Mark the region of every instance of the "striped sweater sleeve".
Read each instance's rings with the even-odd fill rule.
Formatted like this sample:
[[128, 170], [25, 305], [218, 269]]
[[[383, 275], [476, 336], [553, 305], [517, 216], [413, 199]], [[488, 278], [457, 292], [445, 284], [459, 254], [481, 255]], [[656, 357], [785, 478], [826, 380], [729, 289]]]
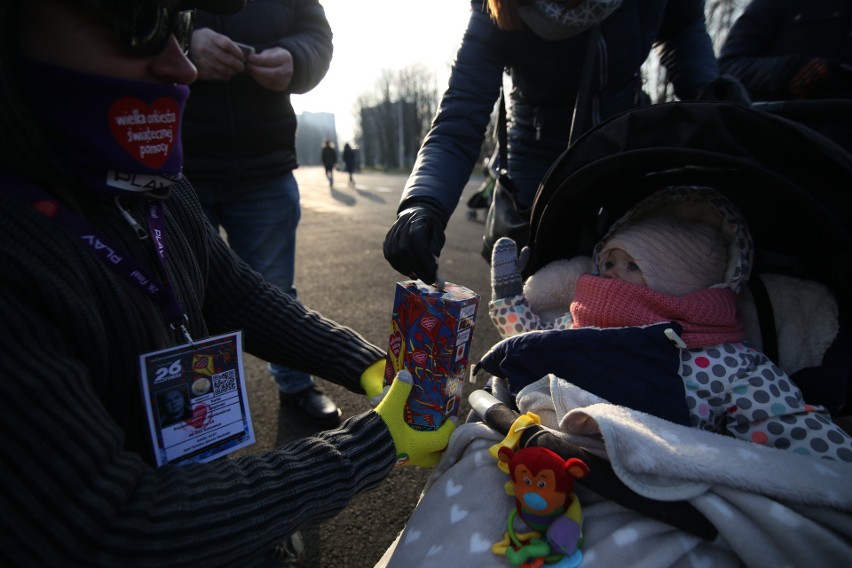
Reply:
[[[381, 418], [372, 411], [349, 419], [338, 429], [293, 442], [262, 455], [223, 459], [212, 463], [152, 468], [139, 454], [124, 448], [124, 434], [103, 408], [80, 361], [66, 355], [62, 341], [27, 313], [4, 297], [0, 299], [0, 312], [23, 323], [13, 328], [4, 323], [3, 336], [14, 338], [3, 346], [0, 362], [0, 458], [4, 488], [0, 495], [0, 556], [11, 566], [251, 566], [285, 536], [307, 522], [325, 519], [341, 511], [357, 494], [375, 487], [392, 470], [396, 455], [391, 437]], [[39, 327], [40, 333], [25, 330]]]
[[[396, 456], [392, 438], [381, 418], [372, 411], [350, 419], [338, 429], [294, 442], [263, 454], [182, 466], [152, 467], [145, 433], [137, 366], [137, 356], [152, 349], [150, 329], [163, 323], [91, 254], [51, 222], [20, 203], [3, 198], [0, 213], [0, 290], [0, 469], [0, 564], [11, 566], [253, 566], [274, 546], [302, 524], [335, 515], [356, 495], [373, 487], [391, 472]], [[207, 297], [203, 281], [209, 267], [231, 255], [212, 262], [207, 256], [207, 236], [191, 223], [182, 225], [187, 210], [177, 207], [171, 219], [170, 265], [183, 268], [173, 280], [196, 333], [206, 331], [199, 307], [206, 299], [228, 300], [225, 290]], [[296, 305], [282, 304], [275, 309], [304, 318], [267, 342], [255, 339], [259, 352], [280, 350], [280, 342], [306, 326], [315, 327], [308, 336], [337, 338], [345, 363], [316, 363], [316, 368], [342, 380], [357, 381], [360, 371], [382, 353], [352, 333]], [[112, 226], [107, 219], [100, 224], [126, 251], [139, 244], [118, 234], [127, 227], [119, 219]], [[258, 311], [262, 304], [243, 299], [251, 294], [251, 287], [235, 287], [232, 307], [240, 298], [245, 306]], [[256, 339], [264, 330], [249, 329], [246, 334]], [[260, 290], [277, 302], [276, 294]]]
[[[232, 251], [210, 226], [206, 225], [207, 231], [203, 238], [208, 260], [206, 290], [203, 306], [204, 318], [212, 334], [227, 332], [237, 329], [243, 329], [245, 350], [262, 359], [304, 371], [339, 384], [355, 392], [363, 392], [359, 384], [360, 376], [366, 368], [385, 356], [385, 352], [369, 342], [353, 329], [330, 320], [305, 306], [266, 282]], [[172, 210], [182, 224], [192, 226], [205, 226], [205, 221], [194, 219], [204, 215], [194, 200], [179, 194], [175, 197], [185, 200]], [[187, 250], [184, 254], [194, 257], [200, 256], [195, 251]], [[269, 313], [282, 313], [284, 317], [270, 318]]]

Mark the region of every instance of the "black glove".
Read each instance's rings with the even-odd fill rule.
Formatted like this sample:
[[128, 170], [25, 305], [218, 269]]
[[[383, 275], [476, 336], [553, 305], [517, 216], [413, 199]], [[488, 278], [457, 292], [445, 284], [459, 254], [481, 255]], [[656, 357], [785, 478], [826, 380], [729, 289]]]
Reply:
[[798, 99], [803, 99], [821, 96], [830, 82], [831, 77], [833, 73], [833, 65], [831, 61], [825, 58], [817, 57], [811, 59], [793, 75], [788, 84], [788, 89], [793, 96]]
[[751, 106], [751, 100], [747, 90], [741, 82], [733, 76], [727, 75], [721, 75], [700, 89], [696, 94], [696, 100], [705, 101], [717, 101], [737, 103], [746, 106]]
[[433, 204], [417, 203], [399, 213], [397, 219], [386, 235], [383, 247], [384, 256], [393, 268], [412, 279], [419, 279], [430, 285], [437, 282], [437, 259], [445, 242], [444, 230], [445, 226], [444, 214]]
[[849, 66], [838, 59], [816, 57], [808, 61], [802, 68], [798, 70], [788, 83], [788, 89], [795, 98], [800, 99], [827, 98], [848, 98], [852, 92], [852, 70]]

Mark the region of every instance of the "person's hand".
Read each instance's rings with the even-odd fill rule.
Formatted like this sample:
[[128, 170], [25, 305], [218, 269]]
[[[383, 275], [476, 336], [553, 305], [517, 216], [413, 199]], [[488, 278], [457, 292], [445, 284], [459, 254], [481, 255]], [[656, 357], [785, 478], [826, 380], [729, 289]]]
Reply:
[[502, 237], [496, 242], [492, 252], [491, 273], [492, 295], [492, 302], [498, 299], [514, 297], [522, 293], [523, 289], [523, 281], [521, 273], [529, 259], [529, 247], [524, 247], [518, 255], [516, 242], [508, 237]]
[[373, 364], [364, 371], [360, 378], [360, 386], [364, 389], [372, 407], [376, 407], [391, 387], [384, 384], [384, 373], [387, 362], [386, 359], [381, 359]]
[[412, 387], [413, 380], [411, 374], [406, 370], [401, 370], [397, 375], [384, 399], [380, 402], [376, 410], [387, 426], [392, 436], [397, 453], [397, 465], [412, 465], [424, 467], [432, 467], [436, 465], [449, 442], [450, 437], [455, 428], [455, 424], [450, 420], [445, 421], [438, 430], [416, 430], [404, 421], [404, 408]]
[[838, 72], [839, 68], [839, 62], [829, 58], [816, 57], [811, 59], [793, 75], [788, 84], [788, 89], [793, 96], [798, 99], [817, 98], [832, 92], [835, 87], [842, 81], [842, 74]]
[[193, 32], [190, 48], [189, 58], [197, 68], [199, 80], [215, 80], [226, 81], [246, 71], [246, 66], [243, 60], [243, 54], [239, 47], [228, 37], [218, 33], [208, 28], [200, 28]]
[[818, 95], [825, 98], [848, 98], [848, 94], [852, 88], [852, 69], [840, 59], [832, 58], [828, 58], [826, 61], [829, 69], [829, 73], [826, 79], [820, 86], [821, 87], [818, 91]]
[[419, 279], [430, 285], [438, 282], [437, 270], [438, 266], [437, 259], [445, 243], [445, 223], [443, 214], [435, 206], [427, 204], [417, 204], [400, 212], [395, 222], [386, 235], [383, 247], [384, 256], [394, 269], [412, 279]]
[[289, 50], [279, 47], [275, 47], [250, 55], [247, 60], [247, 74], [251, 77], [260, 85], [272, 91], [281, 92], [285, 91], [289, 88], [293, 78], [294, 67], [292, 55]]

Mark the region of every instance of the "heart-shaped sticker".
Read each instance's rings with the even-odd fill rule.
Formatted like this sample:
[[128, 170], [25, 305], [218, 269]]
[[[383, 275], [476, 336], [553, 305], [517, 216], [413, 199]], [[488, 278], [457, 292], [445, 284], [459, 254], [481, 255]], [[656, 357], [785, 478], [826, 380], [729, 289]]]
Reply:
[[390, 384], [396, 372], [403, 368], [403, 356], [405, 348], [404, 342], [405, 340], [396, 321], [391, 321], [391, 333], [389, 339], [389, 349], [390, 353], [388, 358], [393, 369], [389, 371], [386, 365], [386, 383]]
[[394, 357], [398, 357], [400, 353], [402, 342], [402, 334], [398, 331], [394, 331], [391, 335], [389, 339], [389, 347]]
[[424, 351], [418, 350], [412, 353], [412, 358], [417, 366], [421, 367], [425, 367], [428, 359], [428, 355]]
[[421, 319], [420, 324], [425, 330], [430, 331], [437, 325], [438, 321], [436, 317], [431, 315], [427, 315]]
[[159, 169], [166, 161], [176, 141], [179, 124], [179, 102], [172, 98], [162, 97], [156, 100], [150, 106], [140, 99], [126, 96], [112, 104], [109, 110], [109, 125], [112, 135], [128, 154], [141, 163], [153, 169]]

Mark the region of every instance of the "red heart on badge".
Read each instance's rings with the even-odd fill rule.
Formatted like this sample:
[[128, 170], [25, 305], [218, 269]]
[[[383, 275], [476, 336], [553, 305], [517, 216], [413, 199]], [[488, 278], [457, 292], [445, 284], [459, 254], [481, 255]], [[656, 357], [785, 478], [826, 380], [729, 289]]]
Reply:
[[176, 141], [179, 124], [179, 104], [174, 98], [162, 97], [156, 100], [150, 106], [140, 99], [126, 96], [112, 104], [109, 110], [109, 125], [112, 135], [128, 154], [141, 163], [153, 169], [159, 169], [165, 162]]
[[49, 218], [53, 218], [57, 215], [58, 211], [58, 203], [54, 200], [38, 200], [33, 203], [33, 208], [40, 213]]
[[205, 425], [205, 421], [207, 417], [208, 411], [207, 405], [203, 404], [199, 404], [192, 408], [193, 416], [186, 420], [187, 424], [188, 424], [196, 429], [200, 429]]

